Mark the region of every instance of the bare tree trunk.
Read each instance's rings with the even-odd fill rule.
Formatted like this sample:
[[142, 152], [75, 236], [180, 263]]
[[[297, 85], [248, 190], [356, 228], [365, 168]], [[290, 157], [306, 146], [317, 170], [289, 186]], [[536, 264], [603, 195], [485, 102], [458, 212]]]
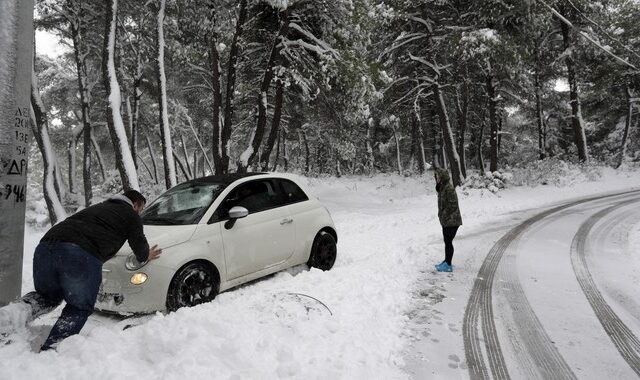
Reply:
[[131, 136], [131, 152], [134, 162], [135, 167], [137, 168], [137, 160], [138, 154], [137, 154], [139, 122], [140, 104], [142, 95], [141, 86], [143, 75], [141, 58], [139, 48], [136, 53], [136, 74], [133, 81], [133, 108], [132, 113]]
[[566, 54], [565, 61], [567, 67], [568, 79], [570, 91], [570, 100], [572, 112], [572, 127], [574, 134], [574, 139], [578, 152], [578, 157], [581, 162], [588, 162], [589, 157], [583, 118], [582, 116], [577, 77], [574, 59], [572, 51], [574, 47], [571, 28], [565, 23], [560, 21], [563, 38], [564, 46]]
[[268, 94], [274, 74], [274, 70], [279, 61], [280, 42], [288, 33], [289, 22], [287, 10], [280, 13], [281, 17], [280, 26], [273, 42], [269, 56], [265, 68], [258, 96], [258, 113], [255, 127], [250, 140], [249, 145], [241, 155], [238, 161], [238, 172], [246, 172], [248, 167], [252, 165], [255, 158], [262, 143], [263, 136], [265, 131], [268, 105]]
[[324, 173], [324, 171], [325, 165], [327, 160], [322, 158], [322, 154], [324, 153], [324, 143], [321, 138], [316, 144], [315, 156], [315, 160], [317, 167], [317, 173], [320, 174]]
[[88, 75], [86, 59], [89, 53], [88, 48], [84, 46], [81, 34], [81, 23], [83, 12], [82, 7], [75, 4], [69, 0], [67, 2], [68, 14], [74, 15], [68, 18], [73, 41], [74, 51], [74, 56], [76, 63], [78, 85], [78, 89], [80, 96], [80, 104], [82, 112], [83, 146], [83, 176], [85, 207], [89, 207], [92, 197], [91, 160], [91, 140], [92, 128], [90, 118], [90, 104], [91, 96], [88, 83]]
[[60, 166], [59, 158], [57, 154], [55, 156], [54, 174], [55, 178], [54, 185], [58, 194], [59, 194], [61, 200], [64, 200], [66, 195], [66, 190], [65, 185], [62, 179], [62, 176]]
[[[133, 129], [133, 119], [131, 102], [129, 94], [125, 98], [124, 103], [125, 105], [124, 110], [126, 117], [127, 124], [126, 129], [127, 141], [131, 141], [131, 133]], [[121, 66], [119, 71], [121, 76], [125, 78], [124, 74], [124, 70]], [[125, 95], [127, 92], [126, 87], [125, 88], [124, 84], [122, 90]], [[122, 61], [120, 61], [120, 65], [122, 65]], [[134, 161], [135, 163], [135, 158]]]
[[155, 182], [157, 185], [157, 181], [155, 181], [155, 179], [154, 175], [149, 167], [143, 159], [139, 156], [138, 155], [138, 159], [142, 164], [143, 166], [147, 171], [149, 175], [151, 180]]
[[431, 126], [426, 130], [430, 131], [430, 139], [428, 138], [431, 144], [430, 143], [431, 162], [433, 167], [439, 166], [438, 149], [438, 141], [437, 137], [438, 135], [437, 131], [440, 129], [437, 126], [435, 109], [434, 111], [433, 107], [430, 112], [430, 123], [427, 124]]
[[402, 165], [400, 149], [400, 139], [398, 129], [398, 124], [399, 120], [397, 119], [396, 121], [392, 122], [392, 126], [394, 139], [396, 147], [396, 154], [397, 166], [398, 174], [401, 175], [403, 174], [403, 170]]
[[165, 185], [167, 189], [171, 188], [177, 184], [176, 176], [172, 141], [170, 127], [168, 117], [166, 83], [166, 79], [164, 67], [164, 26], [165, 8], [166, 0], [160, 0], [160, 4], [157, 16], [157, 22], [156, 45], [157, 59], [156, 72], [159, 91], [159, 97], [158, 101], [160, 106], [159, 121], [162, 143]]
[[[139, 190], [138, 178], [128, 142], [124, 125], [120, 111], [121, 107], [121, 94], [116, 74], [114, 58], [115, 54], [116, 29], [118, 8], [118, 0], [108, 0], [106, 8], [105, 29], [103, 51], [102, 74], [105, 90], [108, 95], [107, 123], [114, 148], [116, 163], [122, 182], [123, 189], [134, 189]], [[89, 139], [88, 143], [90, 146], [91, 142]]]
[[192, 178], [191, 174], [187, 169], [186, 165], [176, 152], [174, 150], [173, 155], [173, 157], [177, 166], [179, 167], [186, 180], [191, 180]]
[[[56, 166], [56, 161], [55, 154], [49, 138], [48, 127], [48, 121], [44, 105], [39, 92], [37, 79], [34, 68], [32, 72], [31, 107], [32, 113], [32, 130], [43, 159], [43, 192], [46, 205], [48, 210], [50, 223], [53, 225], [66, 218], [66, 213], [62, 205], [60, 196], [54, 171]], [[20, 132], [17, 137], [23, 136]], [[22, 140], [26, 140], [26, 135]]]
[[503, 133], [502, 135], [503, 128], [503, 125], [505, 116], [504, 116], [503, 112], [499, 111], [498, 114], [498, 139], [497, 137], [498, 143], [498, 154], [499, 156], [501, 152], [502, 142]]
[[76, 195], [77, 190], [76, 185], [77, 175], [76, 152], [77, 144], [77, 140], [73, 135], [69, 141], [68, 148], [68, 172], [69, 188], [69, 192]]
[[92, 134], [91, 138], [91, 142], [98, 162], [101, 175], [102, 181], [106, 181], [106, 176], [105, 172], [104, 161], [100, 148], [95, 138]]
[[289, 163], [289, 159], [286, 142], [286, 130], [282, 130], [282, 146], [283, 152], [284, 168], [284, 172], [288, 172]]
[[497, 107], [497, 103], [494, 80], [493, 76], [491, 74], [486, 77], [486, 87], [489, 104], [489, 114], [490, 136], [490, 146], [491, 150], [490, 159], [490, 172], [494, 172], [498, 170], [498, 132]]
[[439, 118], [438, 116], [443, 136], [443, 140], [446, 156], [450, 166], [453, 183], [454, 186], [458, 186], [463, 183], [464, 178], [462, 175], [460, 165], [460, 159], [456, 150], [450, 123], [443, 96], [439, 84], [436, 83], [432, 86]]
[[548, 123], [548, 118], [544, 118], [546, 119], [543, 119], [543, 132], [542, 136], [543, 142], [542, 146], [544, 147], [545, 153], [545, 157], [550, 156], [550, 154], [547, 150], [547, 143]]
[[281, 137], [281, 133], [279, 132], [277, 137], [276, 152], [274, 163], [272, 171], [276, 171], [277, 169], [280, 153], [280, 147]]
[[416, 125], [413, 113], [409, 116], [411, 119], [411, 138], [410, 151], [407, 166], [407, 168], [411, 173], [414, 169], [417, 161], [415, 157], [417, 150], [417, 134]]
[[367, 122], [366, 139], [367, 161], [367, 165], [369, 169], [369, 174], [372, 175], [375, 173], [375, 160], [373, 147], [374, 145], [373, 141], [372, 130], [374, 127], [374, 122], [372, 118]]
[[468, 120], [468, 83], [466, 77], [462, 84], [462, 94], [458, 93], [456, 95], [456, 103], [458, 127], [458, 152], [460, 156], [460, 165], [462, 176], [466, 178], [466, 165], [465, 142], [465, 138]]
[[414, 110], [411, 117], [415, 134], [414, 138], [416, 139], [415, 144], [416, 148], [418, 169], [420, 174], [424, 174], [425, 170], [426, 163], [426, 159], [424, 149], [424, 135], [422, 130], [420, 117], [419, 112]]
[[484, 137], [484, 132], [486, 120], [484, 109], [481, 118], [480, 129], [478, 139], [478, 163], [481, 174], [484, 176], [485, 172], [485, 166], [483, 157]]
[[541, 160], [545, 159], [546, 155], [546, 146], [544, 140], [544, 126], [543, 117], [544, 117], [542, 101], [542, 87], [540, 77], [540, 56], [539, 47], [536, 43], [535, 52], [535, 62], [534, 83], [535, 87], [536, 109], [536, 118], [538, 130], [538, 141], [539, 159]]
[[159, 177], [157, 163], [153, 148], [152, 150], [152, 147], [150, 139], [148, 135], [145, 135], [148, 149], [152, 163], [154, 176], [155, 183], [158, 184], [159, 182]]
[[247, 0], [240, 0], [236, 28], [230, 48], [229, 59], [228, 63], [225, 99], [224, 122], [221, 136], [220, 149], [222, 157], [222, 168], [220, 173], [216, 164], [216, 173], [221, 174], [228, 172], [229, 158], [228, 144], [231, 137], [233, 121], [236, 77], [239, 48], [239, 41], [242, 36], [244, 29], [244, 25], [247, 18]]
[[194, 173], [191, 168], [189, 161], [189, 156], [185, 141], [184, 140], [183, 136], [181, 133], [180, 137], [182, 145], [184, 158], [184, 162], [186, 166], [186, 168], [189, 174], [189, 178], [193, 178], [194, 177]]
[[439, 131], [439, 144], [440, 150], [439, 154], [442, 159], [442, 167], [448, 169], [450, 169], [447, 157], [443, 135], [442, 131]]
[[223, 167], [223, 157], [224, 155], [222, 147], [222, 126], [223, 122], [220, 118], [221, 114], [222, 101], [221, 84], [220, 78], [221, 74], [220, 59], [218, 48], [218, 34], [216, 30], [216, 7], [213, 1], [210, 3], [211, 21], [211, 37], [209, 53], [211, 68], [211, 83], [213, 92], [212, 101], [213, 99], [211, 116], [212, 128], [212, 149], [214, 165], [218, 175], [224, 174]]
[[[21, 293], [25, 217], [26, 203], [27, 165], [29, 146], [30, 93], [33, 52], [33, 16], [34, 2], [29, 0], [6, 0], [2, 2], [0, 14], [0, 161], [3, 167], [0, 171], [0, 216], [0, 290], [0, 307], [20, 297]], [[20, 139], [22, 132], [24, 139]]]
[[308, 141], [307, 138], [306, 133], [302, 127], [299, 131], [300, 142], [301, 148], [303, 144], [304, 145], [305, 153], [305, 174], [309, 174], [310, 170], [310, 153]]
[[91, 129], [90, 125], [88, 129], [84, 129], [83, 136], [83, 179], [84, 189], [85, 207], [91, 206], [91, 201], [93, 197], [92, 189], [91, 168]]
[[199, 158], [198, 151], [195, 149], [194, 148], [193, 155], [193, 172], [194, 178], [198, 176], [199, 162]]
[[628, 85], [625, 88], [625, 95], [626, 99], [627, 111], [625, 122], [625, 127], [622, 140], [621, 145], [618, 161], [616, 168], [621, 167], [624, 161], [626, 154], [628, 138], [632, 120], [633, 113], [633, 109], [632, 94], [630, 89]]
[[265, 146], [260, 158], [262, 165], [262, 170], [267, 172], [269, 165], [269, 159], [275, 142], [279, 133], [282, 111], [284, 100], [284, 84], [281, 78], [276, 82], [276, 92], [274, 102], [274, 110], [271, 129]]

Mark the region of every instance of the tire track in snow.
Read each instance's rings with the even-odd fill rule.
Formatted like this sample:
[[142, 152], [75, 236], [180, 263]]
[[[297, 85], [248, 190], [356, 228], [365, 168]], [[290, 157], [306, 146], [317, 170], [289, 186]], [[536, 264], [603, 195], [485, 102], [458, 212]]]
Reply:
[[507, 291], [503, 294], [511, 311], [512, 319], [512, 330], [518, 338], [518, 345], [520, 349], [515, 352], [520, 354], [519, 358], [522, 362], [524, 368], [528, 373], [527, 378], [558, 379], [577, 379], [570, 366], [566, 363], [539, 320], [529, 302], [518, 276], [516, 255], [508, 255], [510, 259], [505, 262], [506, 266], [504, 273], [505, 286]]
[[[528, 219], [512, 229], [495, 244], [487, 255], [479, 271], [473, 286], [465, 312], [463, 322], [463, 340], [465, 351], [466, 361], [471, 379], [486, 379], [490, 378], [483, 352], [485, 350], [492, 377], [496, 379], [511, 379], [506, 364], [500, 345], [493, 315], [492, 294], [493, 282], [498, 265], [507, 248], [535, 223], [555, 213], [580, 204], [612, 197], [636, 194], [640, 191], [634, 190], [613, 194], [601, 195], [582, 199], [552, 208]], [[554, 370], [554, 377], [562, 373], [567, 379], [576, 377], [566, 364], [543, 329], [525, 297], [519, 302], [523, 315], [519, 318], [526, 318], [540, 326], [538, 333], [529, 336], [529, 346], [538, 347], [536, 356], [532, 358], [534, 362], [542, 363], [545, 371]], [[539, 350], [544, 347], [546, 351]]]
[[640, 341], [611, 308], [604, 299], [596, 285], [590, 272], [586, 261], [587, 245], [587, 239], [596, 223], [615, 211], [626, 206], [639, 202], [640, 198], [636, 198], [631, 200], [618, 203], [595, 214], [582, 224], [573, 240], [571, 248], [571, 259], [576, 277], [593, 310], [607, 334], [621, 355], [638, 376], [640, 376]]

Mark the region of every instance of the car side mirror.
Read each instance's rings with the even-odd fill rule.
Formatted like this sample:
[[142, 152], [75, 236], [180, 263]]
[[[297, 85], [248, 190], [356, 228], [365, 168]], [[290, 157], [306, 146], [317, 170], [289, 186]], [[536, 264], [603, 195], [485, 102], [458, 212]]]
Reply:
[[237, 220], [245, 217], [249, 215], [249, 211], [244, 207], [238, 206], [234, 206], [229, 212], [229, 217], [230, 219], [225, 223], [225, 227], [226, 229], [230, 229], [233, 227]]
[[229, 212], [229, 217], [232, 219], [239, 219], [248, 216], [249, 212], [245, 207], [239, 206], [234, 206]]

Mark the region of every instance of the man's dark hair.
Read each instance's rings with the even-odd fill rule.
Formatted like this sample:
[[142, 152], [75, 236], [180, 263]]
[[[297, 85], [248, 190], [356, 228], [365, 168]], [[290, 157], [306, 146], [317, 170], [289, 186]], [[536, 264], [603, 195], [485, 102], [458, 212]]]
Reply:
[[131, 200], [134, 204], [138, 202], [142, 202], [142, 203], [146, 204], [146, 198], [139, 192], [135, 190], [128, 190], [123, 193], [123, 195]]

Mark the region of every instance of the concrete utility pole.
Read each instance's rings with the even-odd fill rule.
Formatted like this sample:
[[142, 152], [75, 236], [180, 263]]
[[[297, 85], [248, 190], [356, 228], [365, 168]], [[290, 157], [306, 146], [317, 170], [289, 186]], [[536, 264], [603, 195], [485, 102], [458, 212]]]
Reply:
[[34, 5], [33, 0], [0, 0], [0, 185], [0, 307], [21, 296], [22, 266], [26, 197], [27, 165], [29, 146], [31, 140], [30, 115], [30, 97], [33, 39], [33, 17]]

